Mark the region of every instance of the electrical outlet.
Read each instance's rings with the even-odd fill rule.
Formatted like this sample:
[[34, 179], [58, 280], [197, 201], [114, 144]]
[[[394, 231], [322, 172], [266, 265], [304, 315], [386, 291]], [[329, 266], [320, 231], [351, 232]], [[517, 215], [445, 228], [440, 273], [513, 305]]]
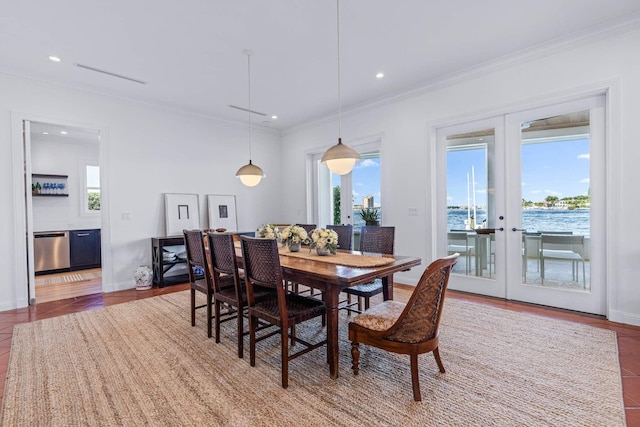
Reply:
[[411, 207], [409, 207], [407, 211], [408, 216], [416, 216], [418, 215], [418, 211], [417, 208]]

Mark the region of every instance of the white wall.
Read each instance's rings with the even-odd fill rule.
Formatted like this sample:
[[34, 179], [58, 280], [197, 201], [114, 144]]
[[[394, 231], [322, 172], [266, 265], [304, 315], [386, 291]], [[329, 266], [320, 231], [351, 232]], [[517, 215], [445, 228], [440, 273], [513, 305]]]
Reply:
[[[138, 265], [151, 264], [151, 237], [164, 235], [164, 193], [194, 193], [200, 195], [200, 217], [206, 219], [205, 194], [235, 194], [237, 198], [238, 224], [240, 230], [253, 230], [263, 222], [280, 218], [281, 161], [279, 133], [266, 130], [253, 130], [253, 160], [263, 168], [267, 177], [258, 187], [245, 188], [235, 176], [236, 169], [248, 161], [248, 131], [246, 127], [93, 95], [88, 93], [8, 76], [0, 75], [0, 181], [7, 184], [0, 186], [0, 235], [0, 270], [4, 272], [0, 287], [0, 311], [27, 304], [27, 286], [24, 277], [18, 233], [25, 219], [15, 215], [20, 209], [20, 198], [14, 199], [14, 186], [21, 186], [20, 180], [13, 177], [13, 157], [22, 155], [12, 151], [12, 138], [17, 132], [12, 126], [12, 114], [36, 118], [40, 121], [52, 121], [94, 129], [104, 129], [101, 158], [107, 167], [102, 169], [103, 188], [109, 193], [103, 195], [108, 223], [103, 222], [103, 240], [110, 241], [110, 249], [103, 252], [103, 259], [109, 258], [110, 271], [103, 271], [105, 291], [135, 287], [132, 276]], [[122, 220], [122, 213], [130, 213], [131, 220]]]
[[[31, 161], [33, 173], [62, 175], [68, 175], [67, 186], [68, 197], [32, 197], [33, 213], [33, 231], [52, 231], [82, 229], [94, 229], [102, 227], [99, 215], [84, 212], [84, 165], [99, 165], [99, 145], [88, 141], [66, 142], [48, 139], [44, 136], [37, 136], [32, 133], [31, 144]], [[40, 179], [41, 184], [47, 180]]]
[[[431, 156], [433, 145], [432, 126], [468, 115], [469, 120], [500, 112], [504, 113], [562, 96], [612, 81], [619, 85], [620, 95], [614, 98], [611, 108], [619, 119], [609, 131], [609, 144], [620, 143], [620, 165], [609, 165], [613, 174], [619, 173], [620, 206], [609, 206], [620, 218], [611, 228], [613, 240], [618, 242], [619, 259], [611, 259], [608, 308], [610, 319], [640, 325], [640, 247], [635, 239], [625, 238], [640, 209], [637, 186], [640, 181], [638, 130], [640, 111], [640, 29], [630, 31], [591, 41], [584, 41], [527, 57], [523, 56], [484, 67], [475, 73], [446, 82], [394, 101], [347, 113], [342, 115], [342, 138], [346, 143], [373, 134], [381, 134], [384, 165], [382, 172], [382, 198], [384, 202], [384, 223], [396, 226], [396, 253], [421, 256], [425, 265], [434, 258], [431, 202], [435, 190], [432, 183]], [[321, 151], [336, 142], [337, 125], [336, 121], [325, 121], [287, 132], [283, 137], [283, 163], [288, 164], [288, 174], [302, 176], [305, 172], [304, 153]], [[283, 191], [290, 196], [282, 201], [286, 212], [295, 212], [304, 208], [305, 186], [303, 182], [288, 180], [283, 183]], [[409, 273], [396, 276], [396, 280], [416, 284], [422, 269], [415, 269]], [[418, 208], [418, 216], [407, 216], [408, 207]]]

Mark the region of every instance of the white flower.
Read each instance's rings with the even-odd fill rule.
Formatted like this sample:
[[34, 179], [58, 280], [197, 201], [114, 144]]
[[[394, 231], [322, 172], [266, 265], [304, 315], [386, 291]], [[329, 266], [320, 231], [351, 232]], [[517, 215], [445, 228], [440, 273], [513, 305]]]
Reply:
[[314, 230], [311, 234], [311, 248], [319, 248], [321, 249], [328, 248], [332, 254], [336, 254], [338, 243], [338, 237], [337, 233], [333, 230], [319, 228]]

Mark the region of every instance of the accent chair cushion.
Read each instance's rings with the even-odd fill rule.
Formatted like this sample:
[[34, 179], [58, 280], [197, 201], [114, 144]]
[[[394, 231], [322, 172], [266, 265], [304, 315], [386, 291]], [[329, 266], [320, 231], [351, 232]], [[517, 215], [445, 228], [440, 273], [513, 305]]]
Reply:
[[383, 331], [389, 329], [396, 321], [401, 314], [405, 307], [405, 304], [391, 300], [388, 300], [374, 306], [354, 318], [355, 323], [368, 329], [379, 331]]

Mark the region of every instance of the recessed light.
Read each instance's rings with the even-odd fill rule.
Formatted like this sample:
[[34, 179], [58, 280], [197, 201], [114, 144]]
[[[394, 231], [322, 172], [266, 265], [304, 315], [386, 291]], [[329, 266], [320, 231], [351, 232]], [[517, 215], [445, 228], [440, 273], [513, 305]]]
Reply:
[[60, 131], [61, 134], [65, 135], [69, 132], [66, 131]]
[[279, 117], [276, 115], [272, 115], [271, 117], [272, 119], [276, 119]]
[[61, 59], [59, 57], [53, 56], [49, 56], [49, 59], [52, 61], [57, 62], [61, 62]]
[[381, 72], [380, 72], [376, 74], [376, 78], [380, 79], [384, 77], [384, 74]]
[[42, 132], [43, 135], [47, 135], [50, 133], [46, 132]]

